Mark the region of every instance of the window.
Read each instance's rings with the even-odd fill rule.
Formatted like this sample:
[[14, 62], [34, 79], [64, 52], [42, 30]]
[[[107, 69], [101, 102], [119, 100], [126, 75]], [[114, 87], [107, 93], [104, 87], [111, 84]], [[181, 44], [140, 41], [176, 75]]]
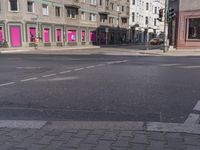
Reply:
[[101, 7], [102, 4], [102, 0], [99, 0], [99, 4]]
[[48, 15], [49, 14], [48, 11], [48, 5], [46, 4], [42, 4], [42, 11], [43, 15]]
[[135, 12], [132, 12], [132, 22], [135, 22]]
[[67, 8], [67, 17], [75, 19], [76, 17], [76, 13], [77, 13], [76, 9], [71, 8]]
[[114, 11], [114, 3], [110, 3], [112, 11], [113, 9]]
[[100, 15], [100, 22], [102, 23], [106, 23], [107, 21], [107, 15], [102, 15], [104, 14]]
[[31, 42], [35, 42], [36, 34], [36, 28], [34, 27], [30, 27], [29, 30], [29, 41]]
[[33, 14], [34, 10], [34, 3], [32, 1], [28, 1], [27, 4], [27, 8], [28, 12], [32, 12]]
[[122, 6], [122, 12], [124, 12], [124, 6]]
[[90, 42], [96, 42], [96, 32], [94, 31], [90, 31]]
[[157, 7], [155, 7], [154, 13], [157, 14]]
[[90, 4], [92, 5], [96, 5], [96, 0], [90, 0]]
[[188, 27], [189, 25], [188, 30], [188, 39], [196, 39], [200, 40], [200, 18], [190, 18], [188, 21]]
[[3, 29], [4, 28], [0, 27], [0, 42], [3, 42]]
[[62, 29], [56, 29], [56, 42], [61, 42], [62, 40]]
[[127, 18], [122, 18], [122, 24], [127, 24]]
[[68, 30], [68, 42], [76, 42], [76, 30]]
[[96, 21], [96, 14], [90, 13], [89, 20], [92, 21]]
[[114, 23], [114, 18], [113, 17], [109, 17], [109, 23], [112, 24]]
[[149, 10], [149, 3], [146, 3], [146, 10]]
[[81, 41], [84, 42], [85, 42], [85, 31], [82, 31], [81, 38], [82, 36]]
[[157, 24], [157, 19], [154, 19], [154, 26], [158, 25]]
[[85, 15], [85, 12], [82, 11], [81, 14], [81, 20], [86, 20], [85, 17], [86, 19]]
[[132, 0], [132, 5], [135, 5], [135, 0]]
[[18, 11], [18, 1], [16, 0], [9, 0], [9, 5], [10, 3], [9, 7], [10, 5], [9, 9], [10, 7], [10, 11]]
[[120, 6], [118, 4], [117, 6], [117, 10], [119, 13], [120, 9]]
[[55, 16], [60, 17], [61, 16], [60, 11], [60, 7], [55, 7]]
[[145, 20], [145, 24], [148, 25], [148, 17], [146, 17]]

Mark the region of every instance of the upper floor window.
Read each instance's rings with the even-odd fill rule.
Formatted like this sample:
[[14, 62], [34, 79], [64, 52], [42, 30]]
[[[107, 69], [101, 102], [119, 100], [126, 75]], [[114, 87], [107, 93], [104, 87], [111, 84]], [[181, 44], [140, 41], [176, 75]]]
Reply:
[[32, 1], [27, 1], [27, 8], [28, 12], [34, 12], [34, 2]]
[[135, 5], [135, 0], [132, 0], [132, 5]]
[[55, 7], [55, 16], [60, 17], [61, 16], [60, 11], [60, 7]]
[[18, 11], [18, 1], [16, 0], [9, 0], [9, 10], [12, 11]]
[[132, 12], [132, 22], [135, 22], [135, 12]]
[[90, 13], [89, 20], [92, 21], [96, 21], [96, 14]]
[[122, 6], [122, 12], [124, 12], [124, 6]]
[[90, 0], [90, 4], [95, 5], [96, 5], [96, 0]]
[[81, 20], [86, 20], [85, 14], [86, 13], [82, 11], [81, 14]]
[[49, 14], [48, 9], [48, 5], [46, 4], [42, 4], [42, 11], [43, 15], [48, 15]]
[[76, 17], [76, 11], [77, 13], [76, 9], [71, 8], [67, 8], [67, 17], [75, 19]]
[[149, 3], [146, 3], [146, 10], [149, 10]]
[[101, 7], [102, 4], [102, 0], [99, 0], [99, 4]]

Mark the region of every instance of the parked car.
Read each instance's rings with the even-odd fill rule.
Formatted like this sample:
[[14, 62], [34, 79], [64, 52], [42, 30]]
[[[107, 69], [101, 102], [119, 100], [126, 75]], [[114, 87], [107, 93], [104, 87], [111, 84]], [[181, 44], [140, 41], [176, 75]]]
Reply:
[[153, 45], [159, 45], [164, 43], [164, 40], [160, 38], [154, 38], [150, 40], [150, 44]]

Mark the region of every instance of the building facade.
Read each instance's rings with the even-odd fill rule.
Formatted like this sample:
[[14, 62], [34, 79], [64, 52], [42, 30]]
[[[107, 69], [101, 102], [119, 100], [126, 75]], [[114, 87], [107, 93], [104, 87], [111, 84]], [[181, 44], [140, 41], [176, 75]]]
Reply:
[[157, 19], [159, 14], [159, 10], [164, 8], [164, 0], [131, 0], [130, 5], [130, 10], [129, 25], [131, 32], [130, 34], [131, 40], [134, 43], [144, 43], [148, 41], [152, 38], [156, 37], [164, 31], [164, 27], [163, 22], [158, 21]]
[[185, 48], [199, 48], [200, 46], [200, 5], [199, 0], [189, 0], [191, 1], [185, 0], [180, 0], [177, 7], [179, 8], [179, 12], [178, 10], [177, 15], [176, 27], [177, 31], [175, 41], [175, 45], [178, 49]]
[[34, 44], [39, 38], [39, 46], [62, 46], [85, 45], [98, 45], [113, 44], [121, 42], [128, 42], [128, 29], [129, 25], [128, 21], [129, 9], [129, 0], [50, 0], [0, 0], [0, 42], [7, 41], [9, 47], [30, 47], [34, 46]]

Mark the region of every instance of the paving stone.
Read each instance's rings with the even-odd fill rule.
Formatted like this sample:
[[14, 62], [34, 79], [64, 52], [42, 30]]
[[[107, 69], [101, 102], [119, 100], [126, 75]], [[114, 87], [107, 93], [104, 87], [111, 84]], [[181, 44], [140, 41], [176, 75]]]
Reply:
[[33, 136], [32, 137], [32, 138], [41, 139], [41, 138], [49, 133], [49, 131], [45, 130], [37, 130]]
[[146, 150], [147, 145], [145, 144], [132, 144], [131, 148], [132, 146], [131, 150]]
[[183, 137], [184, 136], [180, 133], [166, 133], [165, 136], [167, 139], [173, 138], [176, 139], [174, 138], [178, 139], [178, 138], [182, 139]]
[[109, 150], [132, 150], [129, 148], [118, 147], [114, 147]]
[[44, 150], [44, 147], [46, 146], [37, 144], [32, 144], [30, 148], [27, 150]]
[[93, 144], [93, 145], [97, 144], [100, 137], [100, 135], [90, 135], [82, 142], [88, 144]]
[[80, 130], [77, 132], [78, 133], [74, 135], [74, 137], [83, 138], [88, 136], [88, 134], [92, 131], [90, 130]]
[[99, 142], [97, 146], [96, 146], [95, 150], [111, 150], [111, 146], [113, 143], [113, 141], [106, 141], [103, 140], [99, 141]]
[[47, 144], [45, 145], [50, 144], [50, 142], [56, 137], [54, 136], [45, 136], [47, 135], [43, 136], [43, 138], [39, 140], [38, 141], [36, 144], [45, 144], [43, 145]]
[[196, 146], [188, 145], [186, 146], [186, 150], [200, 150], [200, 146]]
[[183, 139], [179, 138], [169, 138], [171, 139], [167, 139], [166, 146], [164, 147], [175, 149], [182, 150], [186, 149], [185, 148], [184, 144]]
[[135, 135], [132, 141], [130, 142], [134, 143], [138, 143], [147, 144], [149, 143], [148, 140], [148, 135], [146, 134], [135, 134]]
[[11, 142], [7, 142], [2, 145], [0, 145], [0, 150], [8, 150], [10, 148], [15, 146], [17, 144], [12, 142]]
[[105, 134], [106, 130], [104, 130], [98, 129], [100, 130], [95, 129], [97, 130], [93, 130], [89, 133], [92, 135], [101, 135]]
[[151, 132], [150, 135], [149, 139], [153, 140], [157, 140], [164, 141], [165, 140], [164, 133], [160, 132]]
[[63, 132], [70, 133], [77, 133], [79, 131], [76, 129], [66, 129], [68, 130], [63, 130]]
[[122, 137], [133, 137], [133, 131], [127, 131], [123, 130], [125, 131], [120, 131], [119, 136]]
[[62, 141], [52, 141], [46, 148], [45, 146], [45, 150], [56, 150], [60, 148], [58, 147], [61, 147], [63, 143]]
[[58, 140], [69, 141], [69, 140], [74, 134], [75, 133], [71, 133], [63, 132], [65, 133], [60, 134], [62, 135], [56, 136], [56, 140]]
[[95, 146], [91, 144], [81, 144], [78, 149], [83, 150], [93, 150], [93, 149]]
[[80, 144], [83, 139], [84, 138], [70, 138], [70, 140], [65, 144], [63, 144], [63, 147], [76, 148], [78, 148]]
[[186, 136], [184, 139], [184, 143], [187, 145], [195, 145], [200, 146], [200, 136], [198, 137], [190, 136]]
[[58, 136], [62, 134], [64, 132], [61, 130], [53, 130], [48, 133], [47, 134], [47, 135], [52, 136]]
[[160, 141], [151, 141], [149, 146], [148, 146], [147, 150], [164, 150], [164, 142]]
[[114, 142], [116, 143], [112, 144], [112, 148], [115, 147], [119, 147], [130, 148], [131, 146], [131, 144], [129, 143], [132, 139], [128, 137], [121, 137], [117, 139], [118, 140]]
[[117, 139], [117, 137], [118, 133], [116, 132], [106, 131], [108, 132], [104, 132], [106, 133], [101, 137], [101, 140], [112, 140], [113, 141]]
[[23, 148], [30, 148], [33, 143], [37, 143], [39, 141], [37, 139], [27, 138], [26, 139], [22, 141], [18, 144], [17, 143], [16, 147]]

